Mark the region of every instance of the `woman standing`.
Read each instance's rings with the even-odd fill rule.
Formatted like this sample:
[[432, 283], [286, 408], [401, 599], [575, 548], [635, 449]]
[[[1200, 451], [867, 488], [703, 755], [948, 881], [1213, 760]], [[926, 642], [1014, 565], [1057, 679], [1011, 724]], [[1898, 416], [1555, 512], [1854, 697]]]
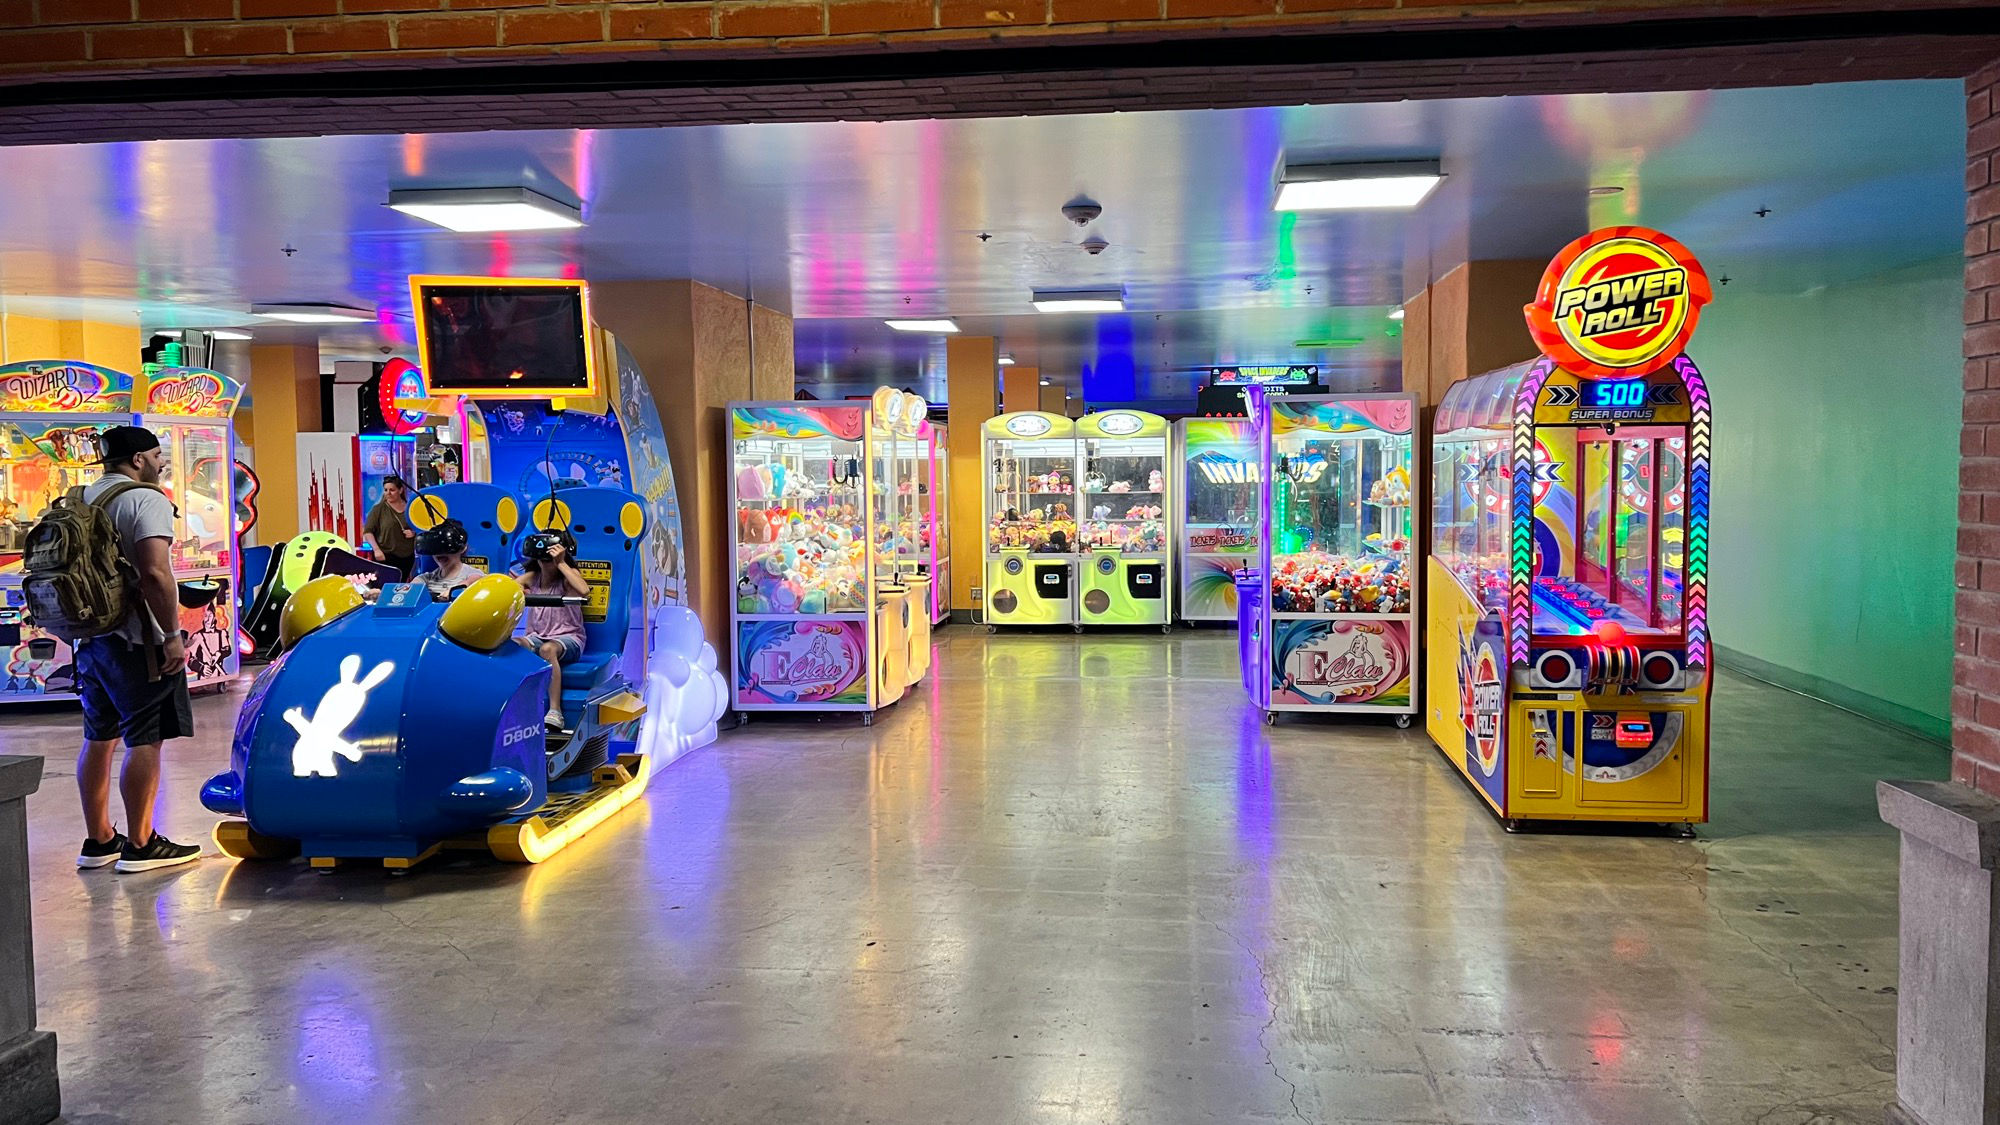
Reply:
[[382, 563], [396, 567], [403, 581], [408, 581], [413, 569], [415, 552], [415, 533], [407, 519], [408, 495], [406, 482], [399, 475], [390, 475], [384, 481], [382, 498], [367, 515], [364, 529]]

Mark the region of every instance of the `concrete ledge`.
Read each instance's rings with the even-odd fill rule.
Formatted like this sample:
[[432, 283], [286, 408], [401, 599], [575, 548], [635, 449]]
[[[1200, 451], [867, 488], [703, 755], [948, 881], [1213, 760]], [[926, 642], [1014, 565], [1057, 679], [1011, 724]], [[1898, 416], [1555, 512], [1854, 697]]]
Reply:
[[1956, 783], [1929, 780], [1887, 781], [1877, 782], [1878, 808], [1881, 819], [1910, 837], [1916, 838], [1958, 860], [1992, 871], [2000, 860], [2000, 801]]
[[23, 798], [38, 790], [43, 771], [43, 760], [40, 756], [0, 755], [0, 801]]
[[55, 1034], [45, 1031], [33, 1031], [0, 1046], [0, 1125], [44, 1125], [58, 1117], [61, 1110]]

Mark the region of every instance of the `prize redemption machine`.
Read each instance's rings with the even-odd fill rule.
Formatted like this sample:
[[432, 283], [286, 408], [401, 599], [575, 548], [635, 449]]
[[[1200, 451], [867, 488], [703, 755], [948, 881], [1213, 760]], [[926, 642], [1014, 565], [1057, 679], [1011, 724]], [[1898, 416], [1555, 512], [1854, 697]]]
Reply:
[[1430, 734], [1510, 829], [1531, 820], [1589, 820], [1692, 824], [1707, 819], [1709, 646], [1706, 612], [1710, 413], [1707, 385], [1683, 349], [1710, 294], [1707, 278], [1685, 247], [1658, 232], [1624, 226], [1595, 232], [1566, 247], [1547, 270], [1527, 317], [1542, 358], [1453, 385], [1440, 405], [1435, 424], [1432, 579], [1427, 676]]
[[877, 545], [889, 537], [885, 499], [874, 478], [884, 470], [891, 420], [878, 417], [874, 403], [807, 405], [784, 402], [734, 404], [730, 409], [732, 444], [731, 485], [734, 588], [732, 597], [733, 701], [738, 711], [858, 711], [868, 725], [876, 711], [899, 700], [910, 683], [908, 623], [913, 619], [908, 588], [890, 581], [896, 567]]
[[1253, 635], [1243, 641], [1246, 658], [1262, 667], [1245, 678], [1254, 702], [1272, 723], [1282, 711], [1394, 716], [1398, 726], [1409, 727], [1415, 716], [1414, 675], [1418, 587], [1413, 570], [1410, 488], [1417, 410], [1415, 395], [1276, 395], [1260, 396], [1261, 527], [1259, 531], [1260, 603], [1246, 618]]
[[1081, 519], [1079, 541], [1083, 567], [1078, 585], [1077, 610], [1080, 625], [1158, 625], [1163, 632], [1171, 630], [1171, 555], [1165, 539], [1166, 514], [1173, 502], [1166, 477], [1170, 430], [1166, 419], [1147, 413], [1121, 410], [1090, 414], [1074, 423], [1082, 470], [1077, 499]]
[[0, 702], [74, 698], [74, 664], [69, 645], [27, 623], [19, 588], [21, 548], [28, 530], [54, 499], [101, 476], [95, 434], [114, 425], [143, 424], [160, 436], [167, 463], [161, 484], [178, 509], [169, 560], [179, 581], [180, 625], [188, 637], [190, 686], [215, 685], [235, 675], [238, 665], [234, 587], [236, 559], [234, 449], [230, 418], [242, 388], [223, 375], [200, 369], [152, 367], [137, 386], [133, 375], [81, 362], [49, 361], [0, 365], [0, 656], [5, 656]]
[[1189, 418], [1177, 422], [1178, 473], [1177, 540], [1179, 555], [1179, 616], [1185, 623], [1237, 620], [1236, 574], [1258, 556], [1261, 476], [1257, 435], [1248, 418]]
[[1079, 526], [1070, 505], [1080, 500], [1075, 422], [1065, 416], [1042, 412], [1015, 412], [989, 419], [982, 427], [986, 481], [985, 493], [987, 540], [983, 605], [984, 621], [992, 631], [1003, 625], [1074, 625], [1080, 632], [1074, 600]]

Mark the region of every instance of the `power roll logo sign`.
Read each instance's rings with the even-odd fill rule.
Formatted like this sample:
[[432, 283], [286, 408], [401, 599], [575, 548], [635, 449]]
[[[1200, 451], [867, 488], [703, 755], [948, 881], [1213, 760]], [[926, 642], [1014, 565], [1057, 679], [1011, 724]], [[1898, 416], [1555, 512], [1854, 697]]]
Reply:
[[1712, 292], [1706, 273], [1685, 246], [1660, 232], [1641, 227], [1623, 226], [1600, 229], [1571, 243], [1560, 252], [1545, 271], [1534, 302], [1525, 308], [1530, 332], [1540, 349], [1571, 373], [1594, 379], [1637, 379], [1668, 366], [1683, 351]]

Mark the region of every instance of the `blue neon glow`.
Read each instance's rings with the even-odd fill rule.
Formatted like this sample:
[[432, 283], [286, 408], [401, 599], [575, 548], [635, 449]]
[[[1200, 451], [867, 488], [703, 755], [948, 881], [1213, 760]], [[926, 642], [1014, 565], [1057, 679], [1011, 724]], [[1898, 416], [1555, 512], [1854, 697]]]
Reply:
[[1592, 407], [1639, 407], [1645, 405], [1647, 387], [1643, 380], [1624, 381], [1592, 381], [1585, 384], [1586, 405]]

